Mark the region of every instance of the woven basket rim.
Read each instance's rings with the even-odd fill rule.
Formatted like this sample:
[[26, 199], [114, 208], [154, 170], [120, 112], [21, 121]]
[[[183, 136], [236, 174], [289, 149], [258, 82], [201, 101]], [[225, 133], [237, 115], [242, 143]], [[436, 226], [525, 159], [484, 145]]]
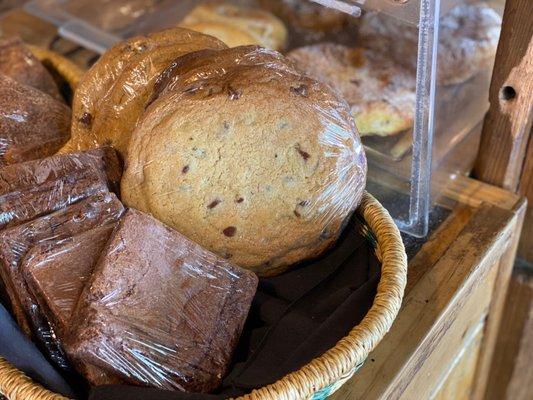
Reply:
[[73, 91], [78, 85], [83, 75], [83, 70], [71, 61], [63, 56], [51, 50], [41, 47], [27, 44], [28, 49], [46, 66], [53, 69], [68, 83]]
[[[377, 239], [376, 253], [381, 263], [381, 276], [373, 304], [363, 320], [333, 347], [298, 370], [287, 375], [274, 383], [253, 391], [246, 395], [239, 397], [238, 400], [263, 400], [308, 399], [316, 392], [342, 380], [361, 364], [389, 330], [400, 308], [407, 279], [407, 257], [399, 231], [386, 209], [371, 195], [365, 191], [362, 201], [357, 211], [363, 218]], [[45, 389], [0, 357], [0, 392], [10, 400], [63, 400], [68, 398]], [[77, 86], [83, 74], [82, 70], [62, 56], [50, 50], [34, 46], [28, 46], [37, 58], [55, 70], [68, 82], [72, 89]]]

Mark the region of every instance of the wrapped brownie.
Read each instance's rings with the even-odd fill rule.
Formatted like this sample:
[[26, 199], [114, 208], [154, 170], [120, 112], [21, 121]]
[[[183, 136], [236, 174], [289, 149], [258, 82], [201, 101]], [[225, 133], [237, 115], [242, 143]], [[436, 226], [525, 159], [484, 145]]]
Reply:
[[[87, 281], [92, 274], [93, 269], [111, 234], [117, 223], [113, 222], [106, 225], [88, 231], [76, 236], [70, 237], [58, 242], [53, 240], [42, 243], [32, 248], [24, 259], [21, 268], [26, 282], [32, 294], [37, 301], [42, 312], [51, 324], [60, 343], [65, 333], [70, 327], [72, 312]], [[92, 365], [80, 361], [77, 366], [91, 385], [95, 385], [121, 383], [121, 380]]]
[[219, 385], [226, 371], [246, 319], [257, 284], [257, 278], [253, 273], [235, 266], [211, 253], [148, 215], [129, 208], [114, 232], [79, 300], [73, 318], [72, 329], [65, 342], [67, 353], [76, 361], [82, 360], [119, 375], [127, 382], [140, 385], [194, 392], [210, 392]]
[[24, 44], [20, 38], [12, 38], [0, 41], [0, 73], [4, 74], [20, 83], [30, 86], [43, 92], [51, 96], [60, 101], [64, 101], [59, 92], [57, 85], [52, 76], [44, 66], [31, 52]]
[[110, 148], [102, 148], [83, 152], [52, 156], [44, 159], [10, 165], [0, 168], [0, 229], [10, 227], [25, 222], [42, 215], [55, 211], [96, 193], [108, 191], [108, 187], [117, 190], [121, 174], [118, 158], [114, 150]]
[[19, 325], [28, 336], [34, 336], [37, 341], [57, 364], [62, 367], [66, 366], [60, 350], [55, 342], [55, 335], [34, 297], [30, 294], [21, 270], [21, 263], [31, 248], [46, 241], [60, 241], [99, 226], [103, 226], [118, 220], [124, 211], [123, 206], [113, 193], [98, 193], [60, 210], [25, 223], [0, 232], [0, 276], [4, 283], [11, 302], [12, 309]]

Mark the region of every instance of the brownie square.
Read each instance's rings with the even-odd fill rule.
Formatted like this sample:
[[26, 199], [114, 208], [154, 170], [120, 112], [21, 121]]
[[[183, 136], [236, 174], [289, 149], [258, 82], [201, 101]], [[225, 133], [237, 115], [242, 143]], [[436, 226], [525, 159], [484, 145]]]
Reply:
[[[32, 294], [37, 301], [41, 310], [51, 324], [60, 342], [71, 326], [71, 320], [72, 312], [86, 283], [92, 274], [95, 265], [117, 223], [113, 223], [90, 230], [79, 235], [67, 238], [61, 241], [48, 241], [33, 247], [24, 259], [21, 268], [26, 282]], [[78, 363], [77, 367], [83, 374], [92, 386], [123, 383], [120, 379], [108, 373], [97, 367], [84, 363]]]
[[109, 187], [116, 189], [121, 175], [121, 170], [116, 152], [110, 148], [102, 148], [83, 152], [59, 155], [33, 161], [10, 165], [0, 168], [0, 229], [14, 226], [40, 216], [60, 209], [98, 192], [107, 192]]
[[60, 210], [14, 227], [0, 231], [0, 275], [6, 287], [16, 319], [25, 333], [31, 336], [32, 331], [39, 340], [45, 345], [50, 341], [48, 323], [42, 314], [35, 299], [29, 292], [21, 270], [22, 261], [32, 247], [46, 241], [54, 240], [60, 241], [96, 227], [105, 225], [118, 221], [124, 210], [122, 204], [113, 193], [98, 193]]
[[36, 299], [41, 309], [60, 337], [68, 331], [73, 310], [86, 283], [92, 274], [94, 268], [116, 224], [112, 223], [60, 241], [53, 241], [44, 242], [32, 248], [24, 259], [21, 266], [22, 273], [31, 293]]
[[226, 372], [247, 316], [257, 285], [257, 277], [251, 272], [235, 266], [213, 254], [146, 214], [129, 208], [119, 223], [81, 296], [74, 314], [73, 330], [65, 342], [66, 352], [76, 360], [83, 360], [118, 374], [130, 383], [193, 392], [210, 392], [218, 386]]

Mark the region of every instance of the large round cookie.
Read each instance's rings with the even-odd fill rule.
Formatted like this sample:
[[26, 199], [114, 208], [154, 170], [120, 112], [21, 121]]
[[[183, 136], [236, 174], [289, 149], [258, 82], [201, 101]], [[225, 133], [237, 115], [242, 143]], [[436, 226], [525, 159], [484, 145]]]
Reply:
[[283, 23], [276, 17], [270, 13], [264, 10], [246, 7], [241, 7], [226, 3], [212, 3], [210, 4], [202, 4], [193, 9], [181, 22], [182, 26], [208, 34], [210, 34], [222, 40], [231, 47], [250, 44], [257, 44], [270, 49], [281, 50], [285, 47], [288, 35], [287, 30]]
[[235, 67], [222, 76], [177, 86], [152, 103], [132, 135], [122, 182], [122, 200], [129, 206], [148, 212], [206, 248], [262, 275], [271, 275], [285, 270], [290, 264], [318, 255], [332, 245], [362, 196], [366, 175], [366, 159], [347, 105], [328, 87], [309, 78], [262, 65]]
[[358, 129], [361, 135], [374, 135], [383, 136], [394, 135], [412, 127], [414, 115], [415, 99], [415, 78], [409, 71], [371, 49], [355, 48], [329, 43], [307, 46], [292, 51], [287, 55], [300, 68], [308, 74], [325, 82], [337, 89], [349, 104]]
[[[467, 4], [456, 6], [441, 18], [439, 29], [438, 60], [438, 69], [437, 82], [442, 85], [450, 85], [464, 82], [481, 70], [490, 66], [496, 52], [500, 32], [501, 18], [489, 5], [481, 4]], [[403, 23], [398, 20], [379, 13], [367, 13], [361, 18], [360, 33], [360, 43], [367, 47], [378, 49], [386, 54], [390, 54], [395, 61], [404, 65], [416, 71], [418, 44], [418, 28]]]
[[75, 94], [73, 105], [72, 138], [62, 151], [82, 150], [102, 145], [114, 145], [123, 156], [126, 149], [129, 134], [137, 121], [139, 113], [144, 110], [145, 102], [149, 97], [157, 76], [174, 58], [185, 53], [206, 48], [221, 49], [227, 47], [215, 38], [183, 28], [172, 28], [145, 36], [137, 37], [116, 45], [106, 52], [85, 75]]

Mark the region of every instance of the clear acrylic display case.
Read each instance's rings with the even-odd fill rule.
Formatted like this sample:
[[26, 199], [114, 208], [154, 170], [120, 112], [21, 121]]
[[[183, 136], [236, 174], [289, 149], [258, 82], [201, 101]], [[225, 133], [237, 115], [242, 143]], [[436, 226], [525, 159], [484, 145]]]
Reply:
[[[488, 27], [469, 26], [468, 17], [460, 15], [455, 19], [446, 19], [457, 7], [466, 3], [473, 4], [484, 3], [501, 10], [501, 0], [314, 0], [315, 6], [333, 8], [350, 15], [350, 22], [341, 30], [308, 35], [287, 23], [291, 36], [288, 50], [306, 44], [328, 41], [337, 41], [350, 46], [372, 47], [375, 43], [360, 32], [362, 21], [371, 14], [379, 14], [379, 24], [392, 32], [393, 43], [379, 49], [398, 63], [407, 63], [413, 75], [416, 94], [411, 127], [393, 136], [367, 136], [363, 138], [369, 161], [368, 190], [380, 200], [391, 213], [401, 230], [414, 236], [422, 237], [427, 234], [429, 210], [456, 175], [469, 173], [476, 157], [484, 114], [488, 108], [488, 92], [495, 50], [494, 39], [489, 47], [486, 40], [481, 42], [483, 52], [472, 62], [472, 52], [480, 50], [474, 42], [483, 39], [489, 29], [491, 39], [500, 32], [492, 21]], [[176, 25], [191, 9], [203, 1], [147, 0], [33, 0], [26, 5], [26, 10], [57, 25], [62, 36], [100, 53], [120, 39]], [[228, 2], [259, 7], [261, 2], [255, 0], [227, 1]], [[451, 79], [440, 67], [448, 64], [455, 65]], [[482, 55], [485, 59], [477, 64]], [[299, 0], [304, 4], [310, 0]], [[456, 45], [458, 50], [450, 51]]]

